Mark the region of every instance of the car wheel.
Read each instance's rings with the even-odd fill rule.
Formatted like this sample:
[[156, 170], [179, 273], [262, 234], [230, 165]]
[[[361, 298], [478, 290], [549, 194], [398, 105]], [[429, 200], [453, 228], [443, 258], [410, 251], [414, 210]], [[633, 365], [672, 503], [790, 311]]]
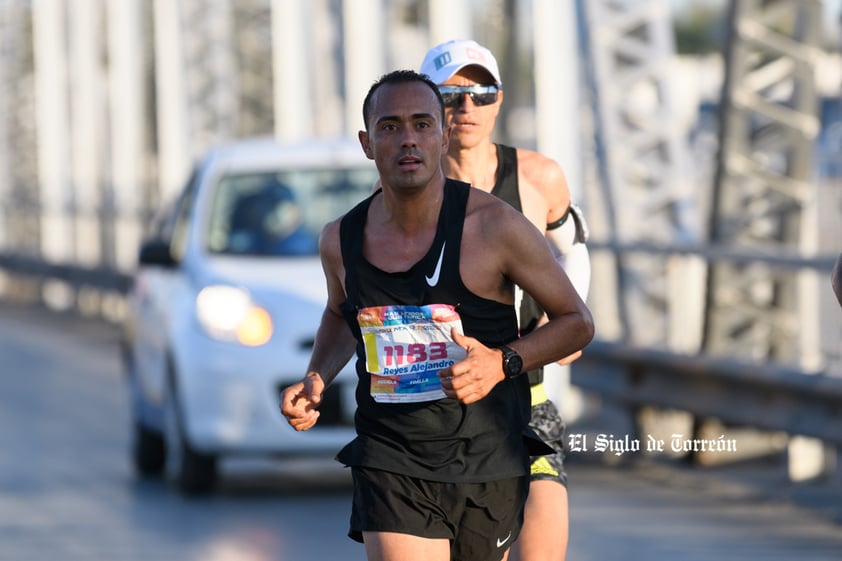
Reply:
[[131, 458], [137, 474], [146, 477], [161, 476], [164, 470], [166, 453], [164, 438], [161, 432], [145, 426], [140, 420], [140, 412], [142, 408], [142, 397], [135, 374], [133, 355], [130, 349], [130, 345], [124, 341], [121, 345], [123, 363], [129, 389], [132, 407], [131, 424]]
[[160, 476], [163, 472], [166, 458], [166, 450], [163, 436], [158, 432], [143, 426], [138, 420], [134, 420], [133, 447], [132, 451], [134, 464], [137, 473], [143, 476], [148, 477]]
[[189, 495], [197, 495], [206, 494], [212, 490], [216, 482], [217, 476], [217, 460], [216, 456], [199, 452], [195, 450], [186, 437], [174, 376], [170, 376], [168, 390], [165, 402], [164, 416], [166, 449], [166, 471], [168, 477], [182, 493]]

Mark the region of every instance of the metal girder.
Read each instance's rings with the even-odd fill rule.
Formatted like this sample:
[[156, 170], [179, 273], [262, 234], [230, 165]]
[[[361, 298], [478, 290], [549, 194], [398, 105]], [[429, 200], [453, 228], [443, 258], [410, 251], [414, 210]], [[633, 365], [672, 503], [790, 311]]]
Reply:
[[181, 31], [184, 50], [183, 66], [186, 77], [186, 98], [194, 156], [216, 142], [239, 137], [269, 134], [273, 132], [273, 107], [271, 23], [271, 0], [181, 0]]
[[239, 102], [237, 107], [238, 136], [272, 135], [274, 131], [274, 124], [272, 59], [272, 43], [271, 0], [239, 0], [232, 5], [234, 52], [239, 85]]
[[213, 144], [248, 135], [270, 133], [273, 127], [271, 83], [270, 0], [246, 0], [240, 3], [229, 0], [157, 0], [154, 5], [157, 131], [158, 135], [159, 179], [163, 199], [171, 197], [187, 178], [192, 161]]
[[[767, 253], [800, 252], [804, 213], [815, 190], [811, 182], [815, 141], [820, 129], [819, 108], [814, 72], [818, 60], [822, 6], [820, 0], [732, 0], [729, 17], [730, 33], [726, 50], [724, 86], [720, 109], [720, 143], [709, 225], [710, 244]], [[707, 352], [783, 362], [797, 362], [799, 351], [798, 276], [778, 273], [761, 264], [715, 264], [709, 270], [703, 347]]]
[[191, 152], [194, 157], [203, 152], [212, 144], [235, 137], [237, 128], [237, 112], [231, 109], [238, 106], [239, 92], [233, 45], [233, 11], [231, 0], [180, 0], [181, 16], [180, 22], [181, 42], [183, 46], [183, 69], [185, 76], [185, 91], [189, 128], [189, 136], [192, 146]]
[[[594, 126], [601, 193], [589, 195], [589, 217], [598, 236], [619, 242], [690, 243], [698, 238], [698, 229], [693, 223], [693, 194], [687, 179], [689, 161], [685, 133], [676, 123], [674, 80], [672, 74], [675, 48], [669, 6], [665, 0], [578, 0], [583, 53], [590, 63], [586, 65], [595, 122]], [[618, 256], [613, 265], [619, 292], [620, 338], [643, 345], [671, 345], [678, 322], [689, 316], [681, 302], [668, 296], [676, 268], [667, 261], [657, 258], [637, 258], [633, 260]]]
[[0, 183], [0, 239], [8, 247], [17, 247], [26, 252], [37, 252], [40, 238], [37, 190], [33, 189], [38, 177], [35, 122], [34, 61], [31, 6], [11, 0], [1, 0], [0, 5]]

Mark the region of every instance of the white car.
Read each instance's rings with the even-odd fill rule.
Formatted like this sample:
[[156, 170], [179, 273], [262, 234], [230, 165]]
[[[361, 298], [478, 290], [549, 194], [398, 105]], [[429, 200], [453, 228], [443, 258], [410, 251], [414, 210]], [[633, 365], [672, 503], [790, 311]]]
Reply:
[[275, 455], [334, 453], [353, 438], [354, 388], [356, 381], [352, 360], [324, 395], [317, 426], [301, 434], [291, 429], [278, 409], [281, 389], [304, 376], [327, 296], [317, 245], [320, 229], [370, 193], [377, 176], [373, 162], [367, 159], [356, 141], [312, 141], [284, 145], [268, 138], [234, 142], [211, 150], [198, 164], [180, 195], [155, 221], [152, 237], [143, 244], [129, 297], [123, 345], [133, 416], [133, 461], [140, 475], [168, 475], [184, 493], [210, 492], [218, 476], [218, 461], [221, 456], [246, 454]]

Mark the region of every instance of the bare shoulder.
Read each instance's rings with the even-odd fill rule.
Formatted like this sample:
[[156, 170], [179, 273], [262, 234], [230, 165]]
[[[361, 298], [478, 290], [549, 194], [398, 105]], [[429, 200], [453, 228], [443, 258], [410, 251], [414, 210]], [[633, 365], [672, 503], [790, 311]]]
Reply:
[[538, 230], [527, 218], [524, 214], [516, 210], [512, 206], [493, 195], [477, 188], [471, 188], [466, 215], [465, 230], [480, 236], [483, 244], [490, 245], [504, 244], [508, 247], [512, 246], [504, 240], [517, 238]]
[[472, 188], [468, 200], [461, 244], [460, 269], [463, 281], [470, 291], [482, 297], [508, 303], [514, 301], [511, 280], [512, 270], [520, 257], [538, 255], [542, 246], [549, 254], [549, 247], [542, 234], [524, 215], [502, 200], [480, 189]]
[[507, 203], [497, 197], [477, 188], [471, 187], [466, 213], [467, 217], [476, 218], [480, 219], [484, 223], [490, 222], [492, 226], [496, 220], [510, 219], [515, 216], [517, 220], [522, 219], [522, 215]]
[[319, 239], [319, 251], [323, 265], [327, 266], [329, 264], [336, 263], [337, 261], [341, 262], [340, 227], [341, 217], [326, 224], [322, 230]]
[[522, 182], [539, 192], [551, 207], [561, 204], [566, 208], [569, 204], [570, 195], [565, 175], [561, 165], [555, 160], [535, 151], [519, 148], [517, 151], [519, 176]]
[[340, 229], [341, 217], [329, 223], [323, 228], [319, 238], [319, 252], [328, 292], [327, 307], [339, 315], [339, 305], [346, 299], [344, 282], [345, 272], [341, 249], [340, 236]]

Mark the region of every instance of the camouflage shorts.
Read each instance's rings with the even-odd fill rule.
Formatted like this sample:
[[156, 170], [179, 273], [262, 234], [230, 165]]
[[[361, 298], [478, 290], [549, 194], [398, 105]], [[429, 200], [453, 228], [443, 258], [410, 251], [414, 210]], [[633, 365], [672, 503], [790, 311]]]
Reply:
[[555, 480], [567, 487], [567, 475], [563, 467], [564, 453], [564, 439], [566, 426], [553, 402], [548, 400], [532, 406], [531, 419], [529, 425], [537, 434], [544, 441], [557, 452], [551, 455], [532, 457], [531, 470], [531, 480]]

